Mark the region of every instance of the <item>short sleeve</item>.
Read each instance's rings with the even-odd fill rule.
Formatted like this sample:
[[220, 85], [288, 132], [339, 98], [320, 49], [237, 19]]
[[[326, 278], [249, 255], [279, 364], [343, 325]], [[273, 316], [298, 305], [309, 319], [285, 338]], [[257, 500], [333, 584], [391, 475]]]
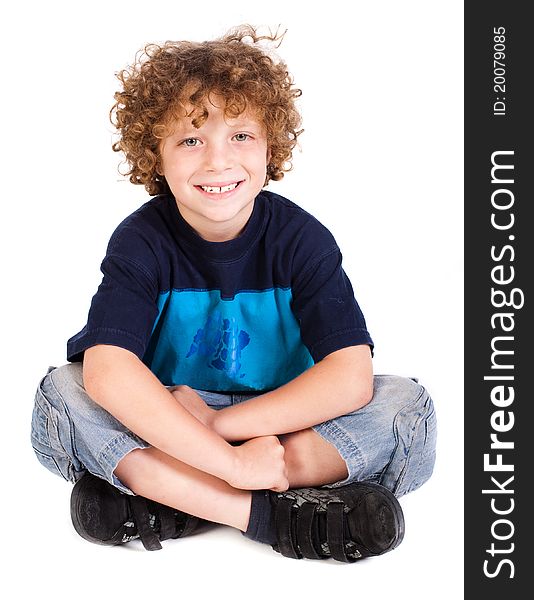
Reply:
[[292, 309], [301, 327], [301, 337], [316, 363], [329, 354], [345, 347], [363, 344], [369, 345], [372, 351], [374, 345], [366, 326], [363, 314], [355, 298], [352, 286], [342, 267], [342, 255], [336, 246], [326, 251], [303, 269], [294, 279]]
[[[101, 266], [103, 279], [91, 303], [86, 326], [67, 342], [67, 359], [72, 362], [82, 360], [84, 351], [90, 347], [98, 344], [115, 345], [131, 351], [142, 359], [146, 350], [158, 312], [157, 303], [158, 292], [157, 275], [153, 272], [134, 255], [140, 252], [120, 253], [115, 247], [113, 252], [109, 250]], [[110, 241], [110, 248], [114, 247]]]

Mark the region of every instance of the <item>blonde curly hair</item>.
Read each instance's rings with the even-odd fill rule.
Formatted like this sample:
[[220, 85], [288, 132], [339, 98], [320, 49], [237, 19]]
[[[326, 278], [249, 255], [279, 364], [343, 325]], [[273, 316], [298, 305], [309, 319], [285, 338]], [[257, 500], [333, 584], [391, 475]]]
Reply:
[[[301, 133], [301, 118], [294, 101], [301, 95], [301, 90], [296, 88], [284, 62], [271, 56], [259, 43], [266, 39], [269, 43], [280, 42], [284, 34], [259, 35], [254, 27], [246, 25], [231, 30], [222, 37], [211, 41], [200, 42], [182, 41], [148, 45], [136, 55], [134, 64], [116, 74], [123, 88], [114, 94], [115, 102], [110, 112], [110, 117], [119, 134], [119, 140], [112, 145], [114, 151], [124, 153], [129, 169], [125, 174], [133, 184], [144, 185], [150, 195], [170, 192], [165, 177], [160, 174], [160, 142], [169, 132], [168, 127], [176, 116], [187, 114], [196, 128], [200, 127], [209, 115], [206, 105], [212, 93], [225, 99], [225, 115], [235, 118], [246, 110], [252, 110], [265, 128], [270, 155], [264, 186], [271, 180], [280, 180], [291, 167], [292, 152]], [[185, 104], [195, 107], [193, 111], [184, 112]]]

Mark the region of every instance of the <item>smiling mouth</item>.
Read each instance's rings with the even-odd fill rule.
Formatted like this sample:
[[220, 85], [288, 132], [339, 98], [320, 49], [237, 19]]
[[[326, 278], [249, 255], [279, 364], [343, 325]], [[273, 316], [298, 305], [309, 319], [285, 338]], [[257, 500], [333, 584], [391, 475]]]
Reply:
[[196, 185], [196, 187], [207, 193], [214, 194], [220, 194], [232, 191], [238, 187], [243, 181], [239, 181], [223, 186]]

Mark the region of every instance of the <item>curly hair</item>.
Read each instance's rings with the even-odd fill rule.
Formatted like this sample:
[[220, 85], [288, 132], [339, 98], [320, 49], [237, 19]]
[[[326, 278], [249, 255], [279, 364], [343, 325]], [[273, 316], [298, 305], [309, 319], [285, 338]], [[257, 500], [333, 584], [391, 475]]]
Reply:
[[[284, 62], [271, 56], [259, 44], [264, 40], [281, 43], [284, 34], [258, 35], [254, 27], [247, 25], [232, 29], [222, 37], [211, 41], [198, 42], [184, 41], [167, 41], [163, 45], [149, 44], [136, 55], [135, 63], [117, 74], [123, 89], [114, 94], [115, 102], [110, 112], [110, 118], [119, 133], [119, 140], [113, 144], [113, 151], [124, 153], [129, 169], [125, 174], [133, 184], [144, 185], [150, 196], [170, 191], [164, 176], [159, 173], [161, 140], [168, 135], [173, 118], [186, 116], [191, 118], [193, 126], [200, 127], [208, 117], [207, 103], [212, 93], [225, 100], [225, 115], [234, 118], [248, 110], [252, 111], [265, 128], [270, 155], [264, 186], [271, 180], [280, 180], [291, 167], [292, 152], [300, 134], [301, 117], [295, 105], [295, 99], [301, 95], [301, 90], [296, 88]], [[194, 109], [187, 112], [186, 105]]]

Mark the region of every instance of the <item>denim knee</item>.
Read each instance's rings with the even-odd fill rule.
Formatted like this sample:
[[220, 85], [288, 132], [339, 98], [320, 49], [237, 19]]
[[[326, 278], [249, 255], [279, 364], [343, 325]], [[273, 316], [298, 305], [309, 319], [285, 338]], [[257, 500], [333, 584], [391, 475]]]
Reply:
[[87, 471], [104, 479], [122, 491], [129, 494], [134, 493], [121, 483], [114, 474], [117, 465], [128, 453], [137, 448], [148, 448], [150, 445], [130, 431], [111, 414], [91, 399], [84, 389], [81, 363], [66, 364], [56, 369], [52, 368], [42, 381], [36, 395], [34, 414], [32, 421], [32, 443], [36, 454], [40, 462], [51, 471], [62, 476], [72, 482], [76, 481]]
[[[82, 466], [76, 457], [74, 449], [74, 433], [71, 422], [68, 416], [68, 409], [64, 402], [62, 392], [56, 388], [56, 382], [52, 379], [53, 373], [61, 370], [50, 367], [47, 374], [40, 382], [35, 395], [31, 426], [31, 443], [37, 458], [41, 464], [53, 473], [73, 483], [81, 477], [84, 471]], [[70, 378], [74, 380], [82, 377], [76, 373], [78, 365], [65, 365], [73, 368], [65, 369], [57, 383]]]
[[[435, 462], [436, 454], [437, 425], [434, 404], [427, 390], [413, 379], [394, 376], [382, 376], [388, 379], [382, 383], [391, 388], [387, 395], [391, 398], [396, 398], [398, 402], [393, 402], [392, 408], [395, 412], [393, 420], [393, 428], [395, 440], [394, 448], [389, 461], [380, 476], [380, 483], [389, 489], [398, 497], [415, 490], [428, 480], [432, 474]], [[402, 406], [398, 407], [399, 401]]]

